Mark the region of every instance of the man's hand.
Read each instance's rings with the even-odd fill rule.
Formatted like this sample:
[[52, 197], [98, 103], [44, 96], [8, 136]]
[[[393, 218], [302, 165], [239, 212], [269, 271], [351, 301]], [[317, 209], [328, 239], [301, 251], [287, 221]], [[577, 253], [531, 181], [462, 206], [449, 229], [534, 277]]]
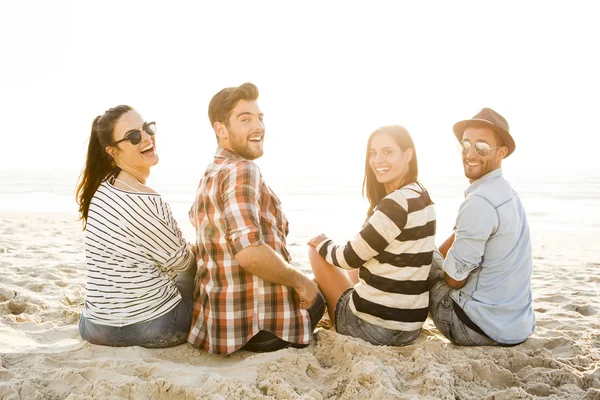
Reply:
[[266, 281], [287, 286], [294, 289], [300, 297], [300, 308], [305, 309], [310, 308], [316, 299], [318, 288], [317, 284], [311, 279], [290, 265], [277, 253], [269, 245], [263, 244], [258, 246], [250, 246], [238, 252], [235, 257], [242, 268]]
[[326, 236], [327, 235], [321, 234], [315, 237], [314, 237], [308, 241], [308, 245], [312, 246], [316, 248], [323, 242], [330, 239]]
[[298, 294], [300, 298], [300, 305], [301, 309], [309, 309], [313, 304], [318, 294], [318, 286], [314, 280], [310, 279], [303, 275], [298, 285], [294, 289]]

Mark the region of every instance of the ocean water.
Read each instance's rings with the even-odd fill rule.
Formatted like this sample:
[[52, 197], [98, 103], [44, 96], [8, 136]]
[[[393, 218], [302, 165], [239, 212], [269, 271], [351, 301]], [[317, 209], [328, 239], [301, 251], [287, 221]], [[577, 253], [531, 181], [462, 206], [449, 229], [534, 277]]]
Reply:
[[[323, 233], [337, 241], [346, 241], [357, 233], [364, 219], [367, 205], [361, 194], [362, 177], [358, 176], [285, 176], [273, 171], [263, 171], [266, 181], [281, 199], [290, 224], [289, 246], [293, 257], [301, 262], [307, 261], [305, 245], [310, 237]], [[589, 231], [600, 231], [600, 175], [558, 176], [554, 174], [538, 174], [534, 176], [510, 175], [504, 174], [520, 196], [524, 204], [532, 232], [547, 231], [576, 232]], [[70, 213], [75, 222], [77, 209], [74, 192], [78, 173], [74, 171], [57, 170], [53, 171], [4, 171], [0, 173], [0, 211]], [[150, 177], [148, 184], [160, 193], [170, 203], [176, 218], [186, 238], [191, 242], [194, 238], [194, 232], [186, 217], [192, 202], [200, 173], [187, 173], [159, 170]], [[457, 211], [468, 183], [465, 177], [423, 176], [422, 181], [435, 201], [438, 220], [438, 232], [436, 241], [439, 245], [451, 233]]]

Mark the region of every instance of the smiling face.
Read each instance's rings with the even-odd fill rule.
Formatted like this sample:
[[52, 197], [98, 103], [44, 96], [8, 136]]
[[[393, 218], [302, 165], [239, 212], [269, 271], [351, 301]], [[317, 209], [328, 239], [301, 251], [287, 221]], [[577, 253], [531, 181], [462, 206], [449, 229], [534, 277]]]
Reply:
[[375, 175], [378, 182], [384, 184], [387, 194], [399, 188], [401, 183], [407, 179], [409, 172], [409, 164], [413, 156], [413, 149], [409, 148], [403, 151], [393, 138], [389, 134], [381, 133], [372, 137], [369, 148], [369, 165]]
[[131, 110], [121, 116], [115, 125], [113, 133], [113, 143], [126, 137], [129, 132], [133, 130], [141, 130], [141, 141], [137, 144], [133, 144], [128, 140], [124, 140], [117, 144], [106, 147], [107, 153], [112, 156], [117, 166], [123, 170], [137, 170], [145, 173], [149, 173], [149, 168], [157, 164], [159, 159], [156, 149], [155, 137], [142, 130], [143, 128], [145, 121], [137, 111]]
[[263, 115], [256, 101], [240, 100], [233, 109], [227, 125], [219, 122], [215, 123], [215, 130], [219, 141], [219, 145], [234, 152], [239, 155], [248, 160], [253, 160], [262, 156], [265, 131], [263, 120]]
[[[470, 126], [465, 129], [462, 140], [467, 141], [471, 143], [471, 147], [467, 153], [463, 151], [462, 158], [465, 175], [471, 183], [492, 171], [501, 167], [501, 162], [507, 153], [507, 148], [499, 143], [494, 131], [488, 127], [476, 127]], [[476, 152], [474, 147], [477, 142], [485, 142], [493, 148], [487, 156], [481, 156]]]

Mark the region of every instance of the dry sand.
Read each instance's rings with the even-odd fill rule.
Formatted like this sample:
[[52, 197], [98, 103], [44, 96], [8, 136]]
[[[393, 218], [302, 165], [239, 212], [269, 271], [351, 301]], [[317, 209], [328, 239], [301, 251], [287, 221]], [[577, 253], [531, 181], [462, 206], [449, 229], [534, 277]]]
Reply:
[[309, 349], [290, 349], [263, 355], [244, 352], [227, 357], [213, 356], [185, 344], [171, 349], [113, 348], [91, 345], [79, 339], [77, 324], [84, 296], [85, 267], [82, 233], [73, 216], [0, 213], [0, 399], [7, 399], [268, 399], [596, 399], [600, 399], [600, 234], [596, 232], [534, 232], [534, 306], [538, 322], [535, 334], [523, 344], [512, 348], [460, 348], [443, 339], [429, 320], [416, 343], [402, 348], [378, 347], [319, 328]]

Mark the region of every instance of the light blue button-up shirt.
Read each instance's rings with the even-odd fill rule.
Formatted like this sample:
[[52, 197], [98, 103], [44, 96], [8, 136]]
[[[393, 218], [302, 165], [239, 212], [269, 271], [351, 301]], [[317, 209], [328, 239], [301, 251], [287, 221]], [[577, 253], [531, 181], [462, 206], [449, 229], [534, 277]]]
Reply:
[[497, 169], [474, 181], [466, 191], [464, 201], [460, 207], [456, 222], [454, 242], [448, 253], [443, 265], [444, 271], [453, 279], [458, 281], [467, 280], [464, 286], [451, 292], [451, 296], [473, 322], [478, 326], [491, 338], [499, 343], [508, 344], [520, 343], [533, 333], [535, 326], [535, 318], [532, 306], [531, 281], [532, 267], [532, 250], [529, 229], [525, 212], [519, 197], [502, 175], [502, 169]]

